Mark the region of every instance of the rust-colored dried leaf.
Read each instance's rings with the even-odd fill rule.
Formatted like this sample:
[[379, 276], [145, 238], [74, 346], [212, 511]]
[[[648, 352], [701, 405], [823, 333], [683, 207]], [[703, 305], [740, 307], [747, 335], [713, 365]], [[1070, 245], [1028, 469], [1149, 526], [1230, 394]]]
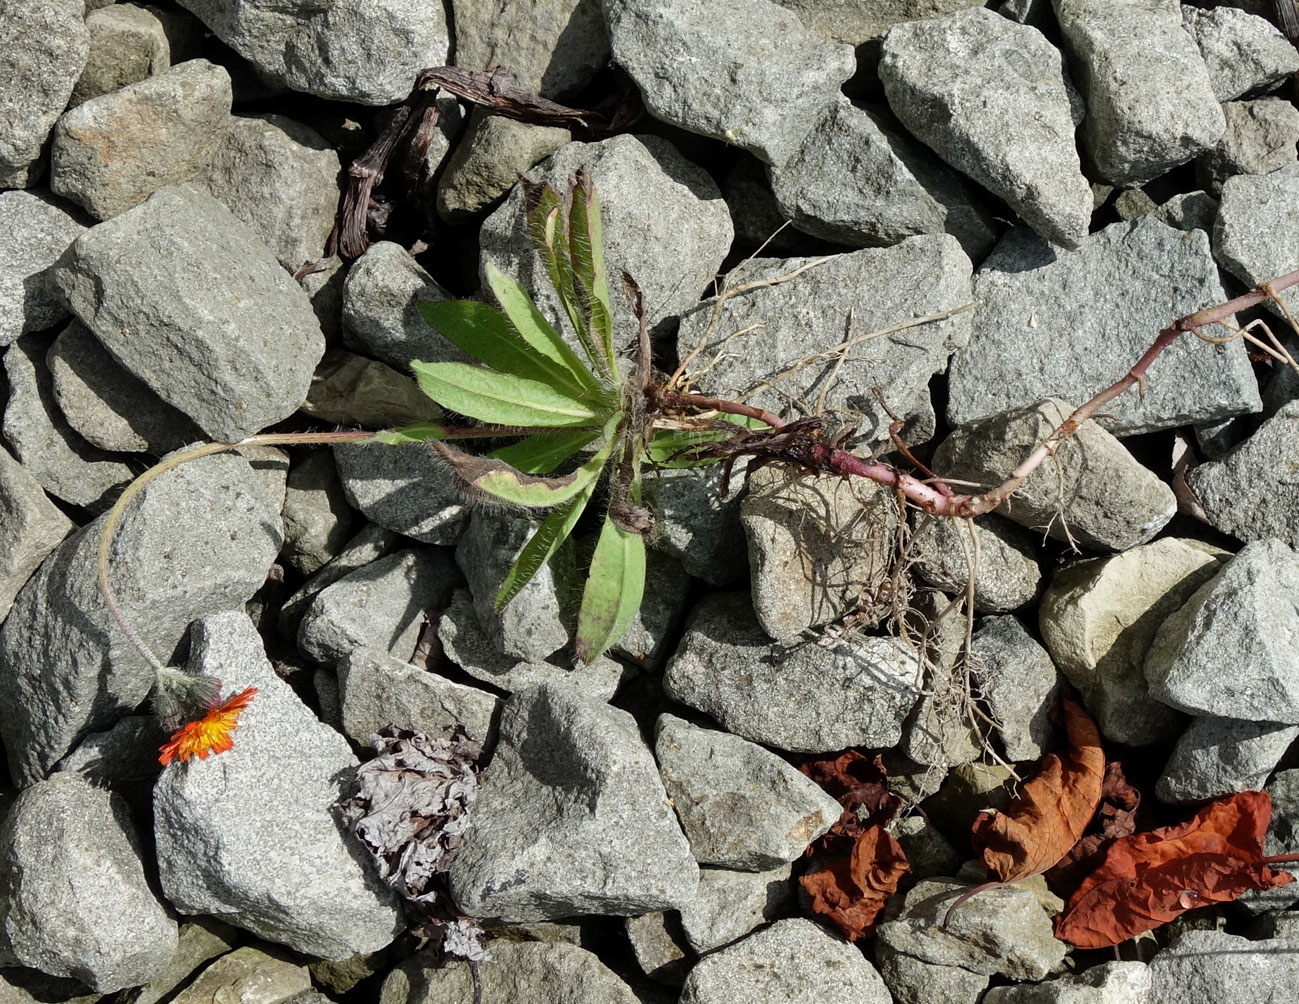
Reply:
[[1066, 899], [1072, 895], [1084, 878], [1099, 866], [1106, 848], [1115, 840], [1133, 834], [1136, 829], [1136, 812], [1141, 802], [1140, 793], [1127, 782], [1121, 762], [1111, 760], [1106, 766], [1102, 787], [1101, 801], [1088, 831], [1062, 859], [1045, 874], [1051, 889]]
[[896, 839], [880, 825], [870, 827], [857, 835], [849, 852], [826, 858], [812, 870], [800, 877], [801, 884], [810, 897], [812, 910], [833, 922], [849, 941], [855, 941], [872, 934], [879, 914], [909, 868], [904, 852]]
[[1187, 823], [1121, 838], [1110, 845], [1099, 869], [1083, 882], [1056, 920], [1055, 936], [1079, 948], [1107, 948], [1168, 922], [1190, 909], [1233, 900], [1247, 890], [1281, 887], [1294, 880], [1290, 874], [1272, 869], [1264, 862], [1263, 842], [1271, 816], [1271, 798], [1264, 792], [1244, 792], [1207, 804]]
[[1064, 754], [1049, 754], [1040, 761], [1038, 771], [1011, 803], [1008, 813], [992, 812], [980, 814], [973, 824], [971, 842], [982, 858], [990, 877], [1001, 882], [1013, 882], [1045, 871], [1062, 859], [1081, 837], [1100, 801], [1105, 761], [1096, 724], [1078, 702], [1066, 697], [1061, 704], [1069, 748]]
[[889, 790], [886, 771], [879, 753], [870, 759], [856, 749], [850, 749], [805, 762], [800, 770], [830, 795], [840, 801], [845, 811], [839, 822], [830, 833], [851, 836], [874, 825], [887, 825], [899, 809], [902, 800]]

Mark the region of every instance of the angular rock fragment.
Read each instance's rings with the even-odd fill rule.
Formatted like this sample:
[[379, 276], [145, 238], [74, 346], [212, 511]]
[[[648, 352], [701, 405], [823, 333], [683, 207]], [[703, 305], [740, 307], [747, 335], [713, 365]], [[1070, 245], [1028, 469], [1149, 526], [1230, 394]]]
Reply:
[[740, 494], [733, 489], [727, 497], [721, 497], [722, 465], [712, 465], [702, 469], [663, 469], [646, 472], [643, 494], [657, 521], [652, 545], [678, 560], [689, 574], [714, 586], [730, 585], [748, 573], [744, 531], [740, 519]]
[[982, 6], [977, 0], [875, 0], [865, 3], [854, 0], [775, 0], [782, 6], [797, 13], [804, 27], [827, 38], [857, 46], [883, 37], [892, 26], [900, 22], [939, 17], [964, 8]]
[[573, 137], [568, 129], [519, 122], [502, 116], [479, 113], [471, 118], [453, 153], [448, 158], [436, 190], [437, 216], [453, 225], [467, 222], [477, 213], [505, 195], [516, 182], [517, 178], [570, 141]]
[[975, 521], [929, 517], [921, 514], [911, 538], [911, 550], [917, 574], [925, 581], [951, 595], [965, 592], [975, 551], [969, 535], [973, 533], [977, 543], [977, 565], [974, 590], [975, 613], [1004, 613], [1028, 604], [1037, 594], [1042, 575], [1034, 549], [1033, 534], [994, 513]]
[[1295, 163], [1296, 145], [1299, 141], [1299, 112], [1290, 101], [1279, 98], [1262, 98], [1254, 101], [1233, 101], [1222, 105], [1228, 127], [1214, 148], [1196, 158], [1197, 182], [1216, 195], [1220, 193], [1223, 183], [1232, 176], [1243, 174], [1263, 175]]
[[423, 421], [441, 422], [443, 414], [440, 408], [420, 390], [412, 377], [380, 362], [339, 349], [330, 349], [314, 373], [308, 396], [301, 409], [304, 413], [325, 422], [371, 428], [392, 428]]
[[929, 963], [910, 955], [896, 951], [878, 940], [875, 949], [875, 959], [881, 975], [896, 1004], [964, 1004], [982, 1001], [982, 995], [991, 977], [959, 967]]
[[452, 0], [455, 34], [455, 65], [487, 71], [503, 65], [522, 89], [558, 100], [578, 90], [609, 62], [609, 41], [600, 0], [546, 0], [522, 5], [486, 6], [475, 0]]
[[67, 206], [45, 194], [25, 191], [0, 192], [0, 346], [11, 344], [22, 334], [51, 327], [68, 314], [66, 308], [48, 287], [45, 277], [48, 269], [86, 228], [79, 214], [73, 215]]
[[343, 444], [333, 447], [335, 461], [348, 501], [375, 524], [429, 544], [454, 544], [460, 537], [464, 526], [467, 508], [452, 475], [431, 450], [419, 444], [397, 446], [369, 443], [365, 444]]
[[1198, 45], [1206, 65], [1215, 97], [1221, 102], [1230, 102], [1248, 94], [1268, 92], [1299, 70], [1299, 53], [1280, 31], [1267, 20], [1229, 3], [1206, 9], [1184, 4], [1181, 8], [1183, 23]]
[[1013, 762], [1035, 760], [1055, 748], [1055, 730], [1051, 721], [1065, 683], [1045, 649], [1031, 637], [1016, 617], [1004, 616], [983, 619], [972, 639], [971, 649], [975, 660], [978, 689], [993, 717], [999, 724], [998, 732], [1006, 758]]
[[1201, 802], [1243, 791], [1260, 791], [1272, 771], [1295, 739], [1299, 737], [1299, 725], [1283, 725], [1271, 722], [1212, 717], [1195, 718], [1180, 738], [1156, 786], [1156, 795], [1161, 801], [1173, 803]]
[[1142, 1004], [1154, 998], [1150, 997], [1152, 984], [1151, 969], [1145, 963], [1114, 961], [1095, 966], [1079, 974], [1066, 976], [1032, 985], [1006, 986], [991, 989], [981, 1000], [981, 1004], [1069, 1004], [1073, 1002], [1094, 1001], [1105, 1004]]
[[[1292, 270], [1299, 259], [1299, 164], [1292, 164], [1265, 175], [1238, 175], [1225, 181], [1213, 236], [1214, 255], [1226, 270], [1251, 287], [1278, 277]], [[1299, 289], [1292, 287], [1277, 294], [1293, 315], [1299, 310]]]
[[0, 447], [0, 622], [1, 624], [19, 590], [48, 554], [74, 529], [74, 525], [46, 496], [38, 481], [4, 449]]
[[794, 891], [790, 864], [758, 872], [737, 871], [723, 868], [701, 868], [697, 894], [692, 902], [680, 910], [681, 926], [686, 939], [696, 952], [704, 953], [731, 943], [763, 924], [776, 919], [794, 905]]
[[[1191, 1004], [1198, 1001], [1232, 1001], [1244, 998], [1284, 1000], [1299, 982], [1299, 956], [1293, 951], [1293, 941], [1286, 939], [1255, 941], [1216, 930], [1192, 930], [1182, 934], [1150, 962], [1151, 1000], [1179, 1004]], [[1206, 959], [1213, 959], [1213, 964], [1206, 964]]]
[[285, 501], [281, 511], [285, 532], [285, 546], [280, 558], [290, 567], [304, 576], [311, 576], [340, 553], [352, 534], [355, 513], [347, 503], [332, 456], [326, 451], [314, 450], [294, 458], [287, 477]]
[[89, 35], [89, 50], [86, 64], [73, 89], [69, 104], [75, 106], [95, 97], [110, 93], [164, 71], [171, 65], [171, 49], [164, 24], [151, 10], [129, 3], [119, 3], [91, 11], [86, 16], [85, 25]]

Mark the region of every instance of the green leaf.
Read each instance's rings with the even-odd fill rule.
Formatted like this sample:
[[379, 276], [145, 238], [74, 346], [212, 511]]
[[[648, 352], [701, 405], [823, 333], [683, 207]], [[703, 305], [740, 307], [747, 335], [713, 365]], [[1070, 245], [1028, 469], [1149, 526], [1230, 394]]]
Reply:
[[462, 363], [432, 363], [412, 362], [411, 367], [422, 390], [442, 407], [482, 421], [506, 426], [551, 427], [601, 424], [608, 419], [608, 409], [588, 399], [575, 398], [545, 383]]
[[655, 432], [645, 453], [646, 458], [660, 468], [675, 469], [703, 466], [713, 463], [720, 458], [694, 459], [677, 455], [696, 446], [728, 439], [743, 429], [768, 429], [767, 424], [755, 418], [722, 414], [718, 418], [735, 424], [737, 428], [731, 431], [720, 429], [660, 429]]
[[518, 442], [491, 452], [487, 456], [503, 461], [520, 471], [531, 474], [548, 473], [596, 439], [598, 432], [585, 430], [545, 432], [538, 433]]
[[379, 442], [391, 445], [400, 445], [408, 443], [422, 443], [432, 440], [438, 440], [445, 437], [446, 427], [438, 423], [422, 422], [394, 429], [383, 430], [375, 434], [374, 439]]
[[579, 171], [571, 196], [568, 232], [574, 270], [584, 296], [593, 336], [603, 348], [606, 357], [616, 372], [616, 364], [613, 344], [612, 311], [606, 270], [604, 265], [601, 208], [598, 194], [586, 171], [583, 167]]
[[534, 351], [551, 362], [553, 369], [561, 370], [566, 376], [554, 380], [555, 385], [569, 387], [578, 392], [598, 396], [607, 393], [600, 381], [569, 346], [562, 336], [543, 315], [521, 284], [504, 274], [490, 261], [486, 267], [487, 282], [519, 337]]
[[592, 481], [576, 496], [552, 510], [523, 548], [502, 583], [494, 602], [495, 610], [502, 610], [553, 555], [568, 537], [594, 493], [598, 482]]
[[579, 612], [576, 646], [576, 654], [581, 661], [589, 663], [619, 640], [640, 607], [644, 591], [646, 567], [646, 551], [643, 537], [639, 534], [623, 530], [607, 514], [592, 560]]

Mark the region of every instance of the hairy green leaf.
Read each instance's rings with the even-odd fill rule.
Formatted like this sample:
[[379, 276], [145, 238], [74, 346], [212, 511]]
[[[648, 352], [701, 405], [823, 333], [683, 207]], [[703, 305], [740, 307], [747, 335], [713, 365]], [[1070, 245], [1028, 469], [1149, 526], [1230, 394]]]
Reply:
[[495, 609], [502, 610], [533, 577], [545, 562], [549, 560], [568, 537], [594, 493], [597, 482], [593, 480], [576, 496], [552, 510], [523, 548], [502, 583], [494, 602]]
[[591, 662], [621, 638], [640, 606], [644, 593], [646, 565], [646, 551], [643, 537], [618, 526], [607, 514], [592, 560], [579, 612], [576, 646], [577, 657], [584, 662]]
[[547, 384], [464, 363], [429, 363], [413, 362], [411, 367], [422, 390], [442, 407], [485, 422], [510, 426], [555, 427], [601, 424], [608, 419], [608, 410], [588, 399], [575, 398]]
[[612, 310], [603, 254], [602, 224], [599, 197], [586, 171], [584, 167], [578, 171], [576, 184], [571, 192], [568, 233], [573, 266], [578, 285], [579, 295], [583, 298], [593, 337], [602, 348], [616, 374], [616, 362], [613, 344]]
[[559, 465], [596, 439], [598, 433], [589, 429], [567, 431], [540, 432], [518, 442], [491, 452], [488, 456], [500, 460], [525, 473], [540, 474], [551, 472]]

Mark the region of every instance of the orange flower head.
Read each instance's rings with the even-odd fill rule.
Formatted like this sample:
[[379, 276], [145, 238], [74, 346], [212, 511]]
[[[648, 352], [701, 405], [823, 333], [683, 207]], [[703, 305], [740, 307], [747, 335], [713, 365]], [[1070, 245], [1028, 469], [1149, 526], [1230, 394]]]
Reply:
[[236, 729], [240, 713], [250, 704], [258, 689], [249, 687], [219, 705], [214, 702], [202, 718], [188, 723], [173, 733], [171, 739], [161, 747], [160, 762], [165, 766], [178, 759], [183, 763], [195, 756], [205, 760], [209, 754], [226, 752], [233, 748], [232, 732]]

